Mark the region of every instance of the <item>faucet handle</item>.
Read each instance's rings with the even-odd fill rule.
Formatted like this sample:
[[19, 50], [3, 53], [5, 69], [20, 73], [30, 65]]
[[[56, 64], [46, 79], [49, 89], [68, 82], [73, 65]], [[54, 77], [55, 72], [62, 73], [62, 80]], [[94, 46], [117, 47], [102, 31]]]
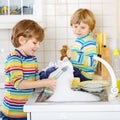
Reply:
[[111, 87], [111, 93], [116, 96], [118, 95], [118, 88], [116, 87]]
[[118, 95], [118, 88], [113, 87], [115, 88], [111, 87], [111, 93], [109, 93], [108, 98], [109, 102], [114, 102], [115, 103], [119, 101], [116, 99]]

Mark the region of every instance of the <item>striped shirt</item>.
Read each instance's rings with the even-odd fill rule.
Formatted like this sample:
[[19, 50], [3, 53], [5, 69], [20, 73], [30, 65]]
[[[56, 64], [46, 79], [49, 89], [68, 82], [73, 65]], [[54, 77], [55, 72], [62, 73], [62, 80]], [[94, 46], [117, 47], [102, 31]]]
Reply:
[[5, 89], [6, 87], [4, 99], [2, 105], [2, 111], [4, 114], [5, 115], [11, 118], [25, 118], [27, 113], [23, 112], [23, 107], [24, 105], [32, 95], [34, 91], [34, 89], [19, 90], [18, 88], [20, 83], [24, 80], [34, 81], [39, 79], [38, 69], [38, 65], [37, 60], [35, 56], [25, 56], [20, 53], [21, 52], [16, 49], [7, 57], [5, 64]]
[[81, 38], [77, 38], [75, 42], [75, 44], [73, 44], [70, 48], [70, 49], [72, 52], [71, 61], [74, 67], [76, 67], [80, 69], [81, 71], [82, 69], [82, 73], [86, 78], [91, 79], [92, 79], [92, 76], [95, 70], [95, 68], [97, 64], [97, 63], [94, 59], [93, 61], [93, 56], [96, 55], [97, 55], [97, 46], [96, 42], [90, 35], [90, 34], [87, 35]]

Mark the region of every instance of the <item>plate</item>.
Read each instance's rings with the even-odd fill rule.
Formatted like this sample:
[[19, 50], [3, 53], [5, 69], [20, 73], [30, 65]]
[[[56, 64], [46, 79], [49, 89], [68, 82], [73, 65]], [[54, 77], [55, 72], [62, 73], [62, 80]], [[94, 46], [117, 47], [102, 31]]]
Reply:
[[81, 82], [79, 83], [79, 87], [80, 87], [85, 90], [91, 92], [100, 92], [106, 88], [106, 87], [110, 86], [110, 82], [109, 81], [97, 80], [93, 80], [91, 81], [87, 81]]

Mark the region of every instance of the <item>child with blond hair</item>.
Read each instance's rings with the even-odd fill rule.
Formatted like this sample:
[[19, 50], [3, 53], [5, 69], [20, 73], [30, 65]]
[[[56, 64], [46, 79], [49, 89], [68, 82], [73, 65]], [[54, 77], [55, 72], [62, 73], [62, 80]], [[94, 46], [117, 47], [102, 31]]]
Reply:
[[5, 86], [6, 90], [5, 91], [5, 95], [2, 104], [2, 119], [5, 120], [27, 120], [27, 113], [23, 112], [23, 107], [24, 105], [33, 94], [35, 90], [35, 88], [41, 88], [46, 87], [50, 89], [54, 90], [56, 86], [56, 82], [57, 81], [48, 79], [42, 80], [39, 79], [39, 72], [37, 58], [35, 57], [35, 53], [38, 49], [40, 46], [40, 42], [42, 42], [44, 38], [44, 31], [42, 27], [34, 21], [32, 20], [24, 19], [26, 20], [22, 20], [15, 25], [12, 31], [11, 41], [12, 43], [15, 48], [15, 50], [10, 53], [7, 58], [5, 64]]
[[67, 55], [72, 63], [74, 67], [74, 75], [75, 77], [79, 77], [81, 81], [92, 80], [93, 74], [95, 70], [97, 63], [93, 58], [94, 55], [97, 55], [97, 44], [93, 37], [91, 35], [95, 27], [96, 22], [93, 14], [90, 10], [86, 9], [79, 9], [72, 15], [70, 23], [74, 34], [75, 34], [76, 37], [75, 42], [69, 49], [67, 52]]

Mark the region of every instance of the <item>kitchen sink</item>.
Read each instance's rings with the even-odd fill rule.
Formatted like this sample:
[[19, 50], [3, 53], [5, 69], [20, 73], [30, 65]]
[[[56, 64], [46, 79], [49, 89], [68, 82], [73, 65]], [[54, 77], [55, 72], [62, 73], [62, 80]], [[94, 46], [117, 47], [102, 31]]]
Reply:
[[115, 120], [119, 120], [120, 110], [120, 94], [118, 94], [118, 90], [116, 86], [116, 77], [112, 68], [108, 63], [101, 58], [95, 56], [94, 59], [99, 61], [103, 63], [105, 65], [109, 72], [111, 76], [111, 84], [110, 86], [106, 88], [106, 87], [102, 90], [97, 92], [93, 91], [87, 91], [84, 89], [79, 88], [77, 89], [72, 89], [73, 91], [69, 90], [71, 91], [69, 93], [72, 93], [74, 91], [76, 91], [78, 93], [76, 97], [73, 97], [76, 99], [77, 96], [79, 96], [79, 91], [81, 94], [81, 91], [91, 94], [92, 94], [100, 98], [98, 101], [91, 101], [93, 100], [88, 98], [90, 97], [87, 95], [87, 97], [89, 101], [80, 101], [83, 100], [81, 96], [79, 97], [79, 101], [71, 101], [73, 100], [70, 101], [68, 96], [71, 94], [67, 94], [65, 94], [69, 92], [65, 91], [65, 89], [63, 90], [64, 85], [61, 87], [62, 89], [62, 94], [60, 94], [59, 98], [63, 98], [66, 97], [68, 101], [48, 101], [51, 96], [54, 95], [54, 94], [48, 91], [40, 91], [34, 94], [30, 100], [24, 105], [24, 111], [28, 113], [27, 114], [28, 120], [30, 120], [34, 118], [37, 120], [40, 118], [43, 120], [74, 120], [72, 119], [78, 120], [82, 119], [87, 120], [113, 120], [113, 115]]
[[[101, 90], [103, 91], [97, 92], [89, 92], [85, 90], [80, 88], [81, 89], [73, 89], [73, 91], [81, 91], [90, 93], [99, 97], [100, 99], [98, 102], [108, 102], [108, 93], [106, 89]], [[41, 91], [38, 96], [35, 102], [38, 103], [42, 102], [43, 103], [52, 103], [52, 101], [48, 101], [46, 100], [52, 96], [52, 93], [48, 91], [49, 92], [45, 91], [47, 92]], [[67, 102], [65, 103], [70, 102], [77, 102], [75, 101], [61, 101], [58, 103], [60, 103]], [[79, 102], [89, 102], [87, 101], [76, 101]], [[57, 103], [59, 101], [55, 102], [54, 100], [54, 103]], [[95, 102], [97, 101], [89, 101], [91, 102]]]

